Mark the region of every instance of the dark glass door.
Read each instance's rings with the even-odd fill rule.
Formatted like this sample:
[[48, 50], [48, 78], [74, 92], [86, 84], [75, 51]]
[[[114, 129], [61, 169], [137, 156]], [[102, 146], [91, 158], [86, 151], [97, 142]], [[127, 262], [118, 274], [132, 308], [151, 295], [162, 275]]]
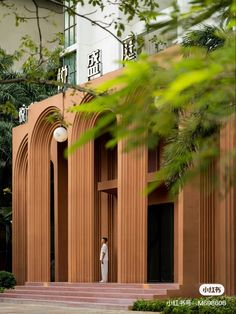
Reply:
[[164, 204], [150, 205], [148, 207], [148, 264], [148, 282], [174, 282], [174, 203], [164, 203]]

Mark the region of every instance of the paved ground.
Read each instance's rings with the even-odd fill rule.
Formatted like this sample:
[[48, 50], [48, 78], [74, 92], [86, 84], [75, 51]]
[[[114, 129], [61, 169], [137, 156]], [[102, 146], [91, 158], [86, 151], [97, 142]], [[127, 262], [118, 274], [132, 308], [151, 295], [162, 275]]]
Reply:
[[9, 314], [57, 314], [55, 313], [62, 314], [116, 314], [129, 314], [136, 313], [140, 314], [143, 313], [147, 314], [152, 312], [136, 312], [121, 310], [110, 310], [98, 309], [72, 308], [60, 307], [51, 305], [27, 304], [13, 304], [2, 302], [0, 302], [0, 313]]

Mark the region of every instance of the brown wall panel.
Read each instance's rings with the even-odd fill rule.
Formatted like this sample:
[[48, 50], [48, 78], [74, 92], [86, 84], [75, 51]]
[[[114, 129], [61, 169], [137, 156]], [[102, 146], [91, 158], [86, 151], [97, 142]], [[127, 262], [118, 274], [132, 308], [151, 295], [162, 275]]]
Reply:
[[[35, 135], [35, 141], [30, 143], [29, 156], [29, 200], [28, 223], [28, 281], [50, 281], [50, 256], [49, 252], [50, 248], [50, 174], [49, 136], [46, 132], [50, 132], [50, 130], [44, 126], [45, 130], [44, 134], [39, 134], [42, 132], [38, 132]], [[39, 125], [41, 126], [43, 132], [43, 125]]]
[[119, 143], [118, 146], [118, 278], [118, 282], [146, 282], [147, 246], [147, 197], [143, 195], [143, 192], [146, 184], [147, 166], [147, 151], [143, 148], [126, 153], [123, 153], [123, 143]]
[[200, 179], [200, 191], [201, 195], [200, 208], [200, 268], [201, 272], [200, 277], [200, 282], [205, 283], [215, 283], [215, 246], [217, 242], [215, 238], [215, 221], [216, 199], [216, 191], [215, 176], [217, 173], [216, 162], [212, 161], [207, 168], [204, 173], [201, 174]]
[[23, 139], [19, 148], [18, 147], [18, 152], [14, 161], [13, 182], [13, 219], [12, 217], [13, 225], [13, 237], [12, 235], [13, 243], [12, 249], [13, 251], [13, 272], [16, 278], [18, 284], [24, 284], [27, 279], [27, 217], [27, 192], [28, 170], [28, 139], [27, 134]]
[[[68, 218], [69, 242], [68, 253], [69, 271], [68, 275], [69, 281], [89, 282], [94, 281], [94, 262], [95, 258], [94, 249], [94, 146], [92, 142], [89, 143], [80, 148], [68, 158], [69, 166], [69, 207]], [[92, 121], [87, 119], [83, 119], [79, 116], [77, 116], [74, 122], [72, 136], [72, 143], [89, 127], [97, 120]]]
[[199, 236], [200, 228], [200, 202], [199, 181], [197, 178], [195, 181], [187, 184], [183, 189], [179, 196], [178, 203], [178, 271], [178, 280], [180, 284], [185, 285], [190, 288], [191, 286], [192, 291], [198, 291], [200, 276], [200, 267], [199, 263], [200, 253], [200, 245], [199, 241], [200, 235]]
[[[216, 264], [216, 281], [224, 285], [226, 290], [226, 293], [232, 295], [236, 293], [236, 247], [235, 243], [236, 235], [236, 187], [235, 180], [236, 176], [235, 172], [236, 166], [236, 159], [231, 150], [236, 148], [236, 118], [230, 120], [221, 132], [220, 137], [220, 144], [221, 160], [219, 164], [220, 170], [220, 190], [218, 194], [218, 205], [216, 208], [216, 227], [215, 231], [216, 247], [216, 254], [215, 258]], [[232, 154], [229, 154], [230, 150]]]

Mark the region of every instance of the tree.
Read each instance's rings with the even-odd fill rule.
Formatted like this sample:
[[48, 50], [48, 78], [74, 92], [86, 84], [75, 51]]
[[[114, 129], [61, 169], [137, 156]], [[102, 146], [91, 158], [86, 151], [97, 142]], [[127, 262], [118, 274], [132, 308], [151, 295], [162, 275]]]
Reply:
[[[1, 131], [0, 145], [1, 153], [0, 168], [8, 168], [9, 174], [3, 178], [11, 177], [11, 171], [9, 171], [11, 166], [11, 150], [12, 134], [11, 136], [12, 127], [18, 125], [18, 111], [20, 107], [24, 104], [27, 106], [34, 102], [42, 100], [58, 92], [55, 86], [40, 85], [33, 83], [19, 83], [15, 83], [7, 84], [0, 84], [0, 133]], [[22, 74], [13, 71], [12, 68], [14, 56], [8, 54], [0, 48], [0, 75], [4, 80], [20, 78]]]
[[[12, 215], [11, 206], [5, 207], [1, 206], [0, 209], [0, 232], [4, 232], [3, 233], [5, 236], [5, 243], [3, 244], [5, 248], [5, 252], [4, 252], [3, 248], [1, 249], [2, 253], [6, 253], [5, 254], [4, 258], [5, 262], [4, 269], [11, 271], [11, 239], [12, 229], [11, 225], [12, 221]], [[5, 194], [11, 195], [11, 191], [9, 189], [5, 189], [4, 191], [4, 195]]]
[[[5, 245], [6, 249], [5, 258], [5, 267], [7, 270], [11, 270], [11, 230], [12, 208], [11, 190], [12, 180], [12, 128], [18, 125], [18, 109], [24, 104], [27, 106], [33, 102], [39, 101], [48, 97], [56, 93], [58, 89], [54, 86], [42, 85], [26, 83], [22, 83], [0, 84], [0, 158], [0, 224], [5, 230], [6, 241]], [[12, 67], [14, 60], [14, 56], [7, 54], [4, 50], [0, 49], [0, 76], [4, 79], [13, 79], [21, 77], [22, 74], [13, 71]]]
[[212, 25], [203, 25], [205, 26], [201, 29], [194, 30], [189, 32], [183, 39], [183, 43], [182, 43], [184, 47], [200, 47], [204, 48], [209, 52], [213, 51], [214, 50], [223, 46], [225, 42], [225, 37], [224, 30]]

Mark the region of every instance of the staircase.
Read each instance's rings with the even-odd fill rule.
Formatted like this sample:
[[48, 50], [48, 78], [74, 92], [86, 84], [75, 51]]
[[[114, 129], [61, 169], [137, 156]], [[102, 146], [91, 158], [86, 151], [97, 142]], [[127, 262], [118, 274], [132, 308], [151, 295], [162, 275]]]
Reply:
[[23, 286], [18, 286], [13, 290], [7, 290], [3, 293], [0, 294], [0, 302], [27, 303], [38, 303], [60, 305], [70, 307], [98, 308], [105, 309], [117, 309], [121, 310], [126, 309], [131, 309], [134, 301], [138, 299], [150, 299], [167, 297], [167, 290], [175, 290], [179, 289], [179, 285], [174, 283], [168, 284], [130, 284], [108, 283], [58, 283], [27, 283]]

